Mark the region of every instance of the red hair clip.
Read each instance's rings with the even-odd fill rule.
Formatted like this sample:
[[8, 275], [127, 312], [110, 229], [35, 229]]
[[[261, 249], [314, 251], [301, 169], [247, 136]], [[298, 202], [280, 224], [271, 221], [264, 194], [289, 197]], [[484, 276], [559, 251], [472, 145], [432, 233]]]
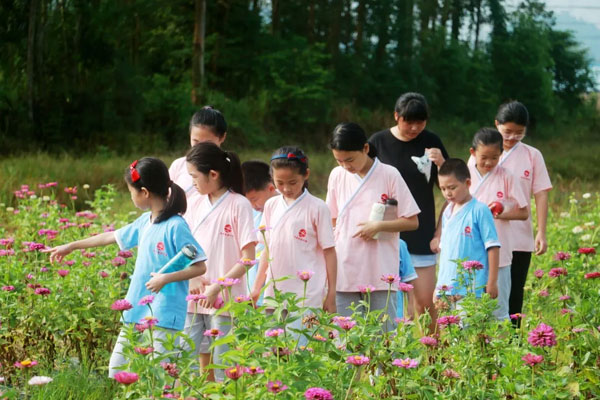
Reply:
[[138, 161], [136, 160], [133, 162], [132, 162], [129, 168], [130, 170], [130, 174], [132, 182], [137, 182], [140, 178], [139, 172], [136, 169], [136, 168]]

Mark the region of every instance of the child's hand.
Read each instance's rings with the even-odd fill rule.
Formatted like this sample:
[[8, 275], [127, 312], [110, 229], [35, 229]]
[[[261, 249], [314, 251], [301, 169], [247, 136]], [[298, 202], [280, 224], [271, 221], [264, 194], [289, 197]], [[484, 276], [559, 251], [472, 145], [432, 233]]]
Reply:
[[202, 307], [207, 308], [212, 308], [219, 293], [219, 287], [217, 284], [213, 284], [209, 286], [205, 290], [204, 294], [206, 297], [206, 299], [200, 301], [199, 303]]
[[373, 236], [379, 232], [379, 226], [378, 221], [369, 221], [365, 222], [358, 223], [359, 230], [355, 233], [354, 233], [353, 237], [359, 237], [366, 241], [373, 239]]
[[334, 291], [330, 296], [329, 292], [325, 299], [323, 305], [323, 310], [329, 313], [335, 313], [337, 312], [336, 301], [336, 296]]
[[56, 262], [60, 263], [66, 255], [70, 254], [73, 250], [71, 247], [71, 243], [70, 243], [59, 246], [50, 249], [44, 250], [41, 251], [45, 253], [50, 253], [50, 262]]
[[252, 290], [250, 294], [250, 295], [254, 308], [258, 308], [258, 301], [260, 297], [260, 291], [258, 291]]
[[441, 151], [439, 148], [426, 148], [425, 150], [427, 153], [429, 160], [431, 160], [438, 168], [442, 166], [445, 161], [445, 160]]
[[440, 252], [440, 248], [439, 246], [440, 242], [440, 238], [438, 237], [434, 237], [430, 242], [430, 248], [432, 252], [436, 254]]
[[153, 272], [150, 275], [153, 277], [145, 284], [146, 288], [152, 292], [157, 293], [168, 283], [169, 283], [167, 278], [166, 277], [167, 274], [162, 274]]
[[536, 255], [540, 255], [544, 254], [547, 250], [548, 247], [547, 240], [544, 234], [540, 232], [538, 232], [535, 239], [535, 253]]
[[197, 285], [190, 285], [190, 289], [189, 290], [190, 294], [197, 295], [198, 295], [203, 293], [205, 289], [205, 286], [201, 283]]
[[491, 296], [489, 297], [493, 299], [497, 298], [498, 294], [498, 288], [497, 283], [491, 283], [489, 281], [486, 287], [486, 293], [487, 293]]

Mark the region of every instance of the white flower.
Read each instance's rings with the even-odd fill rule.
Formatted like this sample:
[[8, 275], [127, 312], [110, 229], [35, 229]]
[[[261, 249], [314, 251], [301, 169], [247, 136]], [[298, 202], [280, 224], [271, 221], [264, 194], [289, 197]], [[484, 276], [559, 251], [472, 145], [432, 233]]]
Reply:
[[566, 218], [570, 217], [570, 214], [567, 212], [561, 212], [560, 215], [561, 218]]
[[53, 381], [53, 379], [49, 377], [45, 376], [33, 376], [28, 382], [29, 385], [39, 385], [39, 386], [47, 384]]
[[591, 197], [591, 193], [585, 193], [581, 196], [585, 199], [589, 199]]
[[37, 199], [37, 196], [34, 194], [30, 196], [30, 199]]
[[576, 226], [572, 229], [572, 233], [577, 234], [582, 233], [584, 229], [580, 226]]
[[10, 213], [10, 212], [14, 212], [14, 208], [12, 207], [8, 207], [7, 206], [6, 211]]
[[46, 202], [49, 201], [50, 201], [50, 197], [48, 196], [43, 196], [42, 200]]
[[0, 383], [4, 383], [5, 379], [4, 377], [0, 376]]
[[591, 240], [591, 234], [585, 234], [587, 235], [582, 235], [580, 239], [583, 241], [586, 241]]
[[592, 227], [595, 226], [595, 222], [593, 221], [589, 221], [591, 222], [586, 222], [584, 225], [588, 227]]
[[84, 184], [83, 187], [83, 189], [88, 190], [90, 187], [90, 185], [88, 184]]
[[575, 199], [570, 199], [570, 204], [576, 204], [579, 202]]

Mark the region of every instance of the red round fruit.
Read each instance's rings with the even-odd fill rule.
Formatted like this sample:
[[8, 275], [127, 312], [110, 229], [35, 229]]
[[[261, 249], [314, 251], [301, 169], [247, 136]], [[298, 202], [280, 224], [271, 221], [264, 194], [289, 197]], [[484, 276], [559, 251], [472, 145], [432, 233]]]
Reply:
[[504, 207], [502, 203], [497, 201], [491, 203], [491, 207], [490, 210], [491, 210], [493, 215], [496, 217], [501, 214], [504, 210]]

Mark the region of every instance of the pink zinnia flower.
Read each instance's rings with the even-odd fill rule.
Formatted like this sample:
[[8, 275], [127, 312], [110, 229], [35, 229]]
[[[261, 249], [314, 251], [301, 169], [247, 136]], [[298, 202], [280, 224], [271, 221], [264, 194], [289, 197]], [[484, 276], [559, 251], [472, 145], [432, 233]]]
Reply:
[[585, 279], [592, 279], [599, 278], [600, 276], [600, 272], [596, 271], [588, 273], [587, 272], [584, 276]]
[[459, 324], [460, 322], [460, 317], [456, 315], [447, 315], [449, 316], [445, 316], [439, 317], [437, 321], [438, 325], [443, 326], [441, 327], [448, 326], [454, 324]]
[[233, 380], [237, 380], [238, 379], [244, 374], [244, 367], [238, 365], [236, 366], [225, 369], [225, 375], [229, 378]]
[[2, 290], [4, 291], [8, 291], [8, 292], [16, 290], [15, 289], [15, 287], [11, 285], [5, 285], [7, 286], [2, 286]]
[[442, 285], [437, 286], [436, 290], [446, 292], [450, 292], [453, 288], [453, 286], [444, 284]]
[[23, 361], [17, 362], [14, 365], [14, 366], [20, 369], [31, 368], [37, 365], [38, 363], [37, 361], [33, 360], [33, 361], [28, 359]]
[[119, 299], [121, 300], [117, 300], [111, 305], [111, 309], [117, 311], [125, 311], [130, 309], [134, 307], [132, 305], [128, 300], [124, 299]]
[[251, 366], [245, 368], [245, 372], [250, 375], [255, 375], [262, 374], [266, 371], [260, 367], [258, 366]]
[[125, 385], [129, 385], [136, 382], [139, 378], [138, 374], [132, 372], [120, 371], [115, 374], [114, 379], [118, 382]]
[[571, 314], [573, 311], [570, 309], [566, 308], [562, 308], [560, 312], [562, 312], [560, 313], [564, 315], [567, 314]]
[[[29, 385], [40, 386], [47, 384], [53, 381], [53, 379], [49, 377], [45, 376], [33, 376], [28, 382]], [[1, 379], [0, 383], [2, 383]]]
[[437, 345], [438, 341], [433, 337], [429, 336], [425, 336], [421, 338], [420, 339], [419, 341], [423, 344], [430, 347], [434, 347]]
[[47, 272], [50, 270], [46, 267], [41, 267], [40, 270], [40, 272]]
[[288, 386], [284, 385], [281, 381], [277, 380], [278, 381], [269, 381], [266, 386], [269, 392], [276, 394], [288, 389]]
[[341, 328], [345, 330], [349, 330], [356, 325], [356, 321], [355, 321], [350, 317], [339, 316], [335, 316], [332, 321]]
[[401, 318], [395, 318], [395, 322], [398, 324], [410, 325], [414, 323], [413, 322], [410, 317], [405, 317]]
[[224, 335], [224, 332], [223, 332], [218, 329], [212, 328], [213, 329], [209, 329], [205, 330], [203, 335], [207, 337], [216, 337]]
[[479, 261], [473, 260], [469, 261], [464, 261], [462, 264], [463, 268], [468, 271], [476, 270], [480, 270], [484, 268], [483, 263], [482, 265]]
[[147, 305], [152, 303], [155, 297], [154, 295], [147, 295], [143, 297], [142, 298], [138, 303], [139, 306]]
[[374, 286], [370, 285], [360, 285], [359, 287], [358, 285], [358, 289], [362, 294], [371, 293], [377, 289]]
[[368, 357], [360, 355], [352, 355], [347, 357], [346, 362], [347, 363], [357, 366], [365, 365], [369, 363], [371, 361]]
[[551, 277], [557, 277], [563, 275], [567, 276], [567, 271], [565, 268], [559, 267], [561, 268], [553, 268], [549, 271], [548, 275]]
[[253, 266], [258, 263], [258, 260], [255, 260], [247, 258], [244, 258], [239, 260], [238, 259], [238, 263], [244, 266], [249, 267]]
[[538, 291], [538, 296], [543, 297], [547, 297], [549, 296], [549, 292], [545, 289]]
[[150, 328], [150, 327], [147, 323], [143, 322], [145, 323], [136, 323], [135, 325], [135, 329], [139, 332], [141, 333]]
[[176, 378], [179, 376], [179, 371], [176, 364], [175, 363], [161, 362], [160, 364], [161, 366], [169, 376]]
[[134, 350], [137, 353], [143, 355], [147, 355], [153, 352], [155, 348], [151, 347], [135, 347]]
[[240, 279], [234, 278], [225, 278], [221, 277], [213, 281], [213, 283], [217, 283], [218, 284], [222, 287], [230, 287], [240, 282]]
[[213, 308], [217, 309], [221, 309], [225, 304], [221, 296], [217, 296], [213, 305]]
[[58, 270], [57, 272], [61, 277], [65, 277], [71, 272], [68, 270], [60, 269], [62, 270]]
[[141, 324], [146, 324], [150, 327], [154, 326], [155, 325], [159, 322], [158, 319], [152, 316], [147, 316], [143, 318], [140, 321]]
[[586, 331], [586, 329], [582, 328], [573, 328], [572, 331], [574, 333], [580, 333]]
[[111, 260], [112, 265], [116, 267], [121, 266], [126, 264], [126, 259], [122, 257], [116, 256], [118, 257], [113, 258], [112, 262]]
[[412, 368], [416, 368], [419, 364], [418, 360], [409, 358], [405, 358], [407, 359], [397, 359], [393, 360], [392, 365], [396, 366], [400, 368], [410, 369]]
[[448, 378], [456, 379], [460, 378], [460, 374], [455, 371], [451, 369], [447, 369], [442, 372], [442, 375]]
[[559, 251], [554, 255], [554, 259], [558, 261], [563, 261], [567, 260], [571, 258], [571, 256], [570, 254], [565, 252]]
[[415, 287], [411, 284], [402, 282], [399, 282], [398, 285], [398, 290], [400, 290], [402, 292], [407, 293], [411, 291]]
[[380, 279], [384, 282], [385, 282], [391, 285], [395, 283], [400, 280], [400, 277], [396, 274], [389, 274], [385, 275], [382, 275]]
[[296, 274], [299, 279], [305, 282], [307, 282], [313, 276], [315, 272], [310, 270], [300, 270], [302, 271], [297, 271]]
[[100, 271], [99, 274], [102, 278], [106, 278], [110, 275], [108, 273], [104, 271]]
[[528, 341], [532, 346], [537, 347], [551, 347], [557, 344], [556, 340], [556, 336], [554, 332], [553, 328], [541, 322], [533, 331], [529, 332], [528, 337]]
[[186, 296], [186, 301], [198, 302], [207, 298], [205, 295], [201, 294], [191, 294]]
[[540, 269], [537, 269], [534, 273], [535, 277], [539, 279], [543, 278], [544, 274], [544, 271]]
[[572, 298], [568, 295], [564, 295], [562, 296], [561, 297], [560, 295], [559, 300], [564, 301], [571, 299]]
[[587, 248], [580, 248], [578, 249], [578, 253], [581, 254], [591, 255], [596, 254], [596, 252], [595, 248], [589, 247], [585, 247]]
[[526, 315], [521, 313], [510, 314], [510, 319], [517, 320], [517, 319], [521, 319], [525, 318]]
[[118, 252], [118, 257], [121, 257], [125, 259], [133, 257], [133, 252], [129, 250], [122, 250]]
[[284, 330], [280, 328], [276, 328], [278, 329], [270, 329], [265, 332], [265, 336], [268, 337], [278, 337], [284, 334]]
[[528, 354], [522, 357], [522, 359], [524, 363], [532, 367], [542, 362], [544, 358], [543, 357], [542, 355], [537, 355], [530, 353], [528, 353]]
[[234, 298], [234, 301], [237, 303], [243, 303], [248, 302], [252, 299], [248, 296], [246, 295], [239, 295]]
[[42, 287], [40, 287], [35, 289], [35, 294], [45, 296], [49, 295], [51, 293], [50, 289]]
[[310, 388], [305, 391], [304, 394], [306, 400], [334, 400], [333, 396], [331, 392], [327, 390], [322, 388], [314, 387], [315, 388]]

